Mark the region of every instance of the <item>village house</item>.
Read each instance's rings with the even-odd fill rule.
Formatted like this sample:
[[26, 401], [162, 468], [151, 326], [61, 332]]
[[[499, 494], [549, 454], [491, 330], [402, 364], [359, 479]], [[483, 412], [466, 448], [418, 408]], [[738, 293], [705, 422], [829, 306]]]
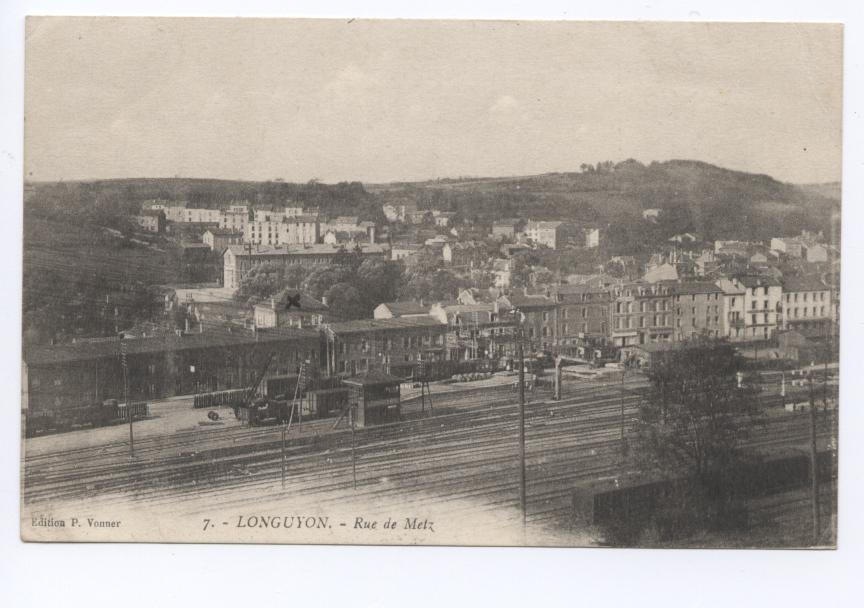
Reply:
[[143, 209], [139, 215], [134, 216], [135, 222], [145, 231], [157, 234], [161, 234], [165, 232], [166, 226], [166, 217], [163, 210], [155, 209]]
[[213, 227], [206, 230], [202, 236], [202, 242], [210, 247], [211, 251], [222, 253], [228, 246], [242, 243], [243, 237], [243, 233], [230, 229]]
[[254, 306], [254, 320], [256, 327], [262, 328], [287, 327], [303, 328], [316, 327], [331, 320], [329, 316], [329, 309], [327, 305], [296, 289], [285, 289], [275, 295], [265, 299]]

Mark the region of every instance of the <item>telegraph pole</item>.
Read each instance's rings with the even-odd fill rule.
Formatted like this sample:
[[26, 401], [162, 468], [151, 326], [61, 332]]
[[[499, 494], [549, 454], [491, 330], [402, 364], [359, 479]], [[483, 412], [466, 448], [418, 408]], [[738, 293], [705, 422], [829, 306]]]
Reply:
[[624, 384], [626, 376], [626, 366], [622, 371], [620, 395], [620, 431], [621, 445], [622, 457], [624, 452], [625, 430], [625, 411], [624, 388]]
[[810, 428], [811, 448], [810, 452], [811, 468], [811, 494], [812, 508], [813, 530], [813, 540], [814, 544], [818, 544], [820, 533], [820, 519], [818, 499], [819, 485], [818, 487], [817, 453], [816, 416], [812, 372], [811, 368], [811, 373], [808, 378], [809, 390], [810, 412]]
[[287, 433], [286, 424], [283, 420], [281, 432], [281, 484], [283, 491], [285, 487], [286, 469], [286, 437]]
[[522, 326], [520, 321], [517, 345], [517, 355], [519, 362], [518, 383], [519, 381], [519, 447], [520, 469], [520, 506], [522, 513], [523, 528], [527, 523], [527, 500], [526, 477], [526, 456], [525, 433], [525, 392], [524, 388], [525, 378], [525, 373], [524, 350], [522, 342]]
[[356, 492], [357, 486], [356, 463], [355, 425], [355, 412], [356, 404], [354, 404], [349, 406], [349, 413], [351, 425], [351, 442], [352, 464], [353, 487]]
[[129, 438], [130, 460], [134, 458], [133, 416], [132, 406], [129, 400], [129, 383], [128, 374], [127, 351], [126, 343], [121, 336], [120, 345], [121, 363], [123, 371], [124, 387], [124, 398], [127, 415], [129, 419]]

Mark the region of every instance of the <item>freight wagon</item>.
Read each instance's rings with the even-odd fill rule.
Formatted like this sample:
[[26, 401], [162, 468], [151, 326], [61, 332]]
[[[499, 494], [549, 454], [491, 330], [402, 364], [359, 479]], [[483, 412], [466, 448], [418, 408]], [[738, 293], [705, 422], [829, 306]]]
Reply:
[[[49, 432], [62, 432], [86, 426], [97, 427], [123, 422], [129, 420], [129, 409], [126, 405], [115, 400], [106, 400], [105, 402], [81, 407], [44, 410], [26, 410], [22, 411], [25, 436], [29, 437]], [[134, 419], [146, 418], [149, 414], [149, 405], [145, 402], [131, 402], [131, 411]]]

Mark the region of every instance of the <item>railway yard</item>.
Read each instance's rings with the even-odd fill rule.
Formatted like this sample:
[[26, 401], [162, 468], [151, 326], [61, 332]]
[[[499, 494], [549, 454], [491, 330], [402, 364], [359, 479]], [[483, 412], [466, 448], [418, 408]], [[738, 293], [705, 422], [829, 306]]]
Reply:
[[[234, 420], [229, 408], [216, 408], [221, 420], [208, 422], [205, 410], [192, 410], [188, 400], [174, 400], [152, 406], [154, 419], [136, 422], [135, 454], [131, 460], [124, 425], [24, 440], [24, 516], [71, 513], [145, 514], [155, 522], [163, 512], [196, 528], [200, 540], [250, 541], [272, 539], [272, 530], [260, 528], [267, 516], [325, 517], [325, 530], [294, 530], [295, 536], [280, 536], [286, 542], [359, 542], [355, 527], [393, 517], [404, 523], [393, 541], [439, 544], [458, 541], [460, 530], [470, 521], [473, 543], [586, 545], [600, 542], [593, 530], [574, 527], [571, 502], [574, 489], [584, 483], [615, 479], [627, 472], [622, 456], [621, 426], [628, 427], [648, 385], [639, 378], [624, 383], [568, 383], [562, 401], [551, 401], [551, 391], [541, 388], [530, 394], [525, 409], [527, 527], [522, 528], [519, 508], [518, 413], [517, 395], [511, 386], [483, 386], [433, 395], [434, 410], [415, 396], [403, 401], [402, 420], [352, 431], [344, 420], [334, 429], [334, 419], [305, 420], [290, 427], [283, 447], [281, 426], [247, 427]], [[769, 389], [760, 397], [770, 412], [750, 436], [748, 445], [763, 451], [807, 446], [810, 435], [809, 413], [784, 411], [775, 390]], [[828, 445], [836, 415], [827, 411], [817, 432], [820, 446]]]

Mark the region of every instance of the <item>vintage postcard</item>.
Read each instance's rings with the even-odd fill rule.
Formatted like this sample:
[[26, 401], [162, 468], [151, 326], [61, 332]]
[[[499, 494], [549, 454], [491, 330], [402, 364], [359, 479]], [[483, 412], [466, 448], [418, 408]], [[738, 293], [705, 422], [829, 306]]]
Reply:
[[768, 548], [837, 546], [842, 86], [842, 26], [833, 24], [32, 17], [26, 25], [20, 532], [25, 541]]

